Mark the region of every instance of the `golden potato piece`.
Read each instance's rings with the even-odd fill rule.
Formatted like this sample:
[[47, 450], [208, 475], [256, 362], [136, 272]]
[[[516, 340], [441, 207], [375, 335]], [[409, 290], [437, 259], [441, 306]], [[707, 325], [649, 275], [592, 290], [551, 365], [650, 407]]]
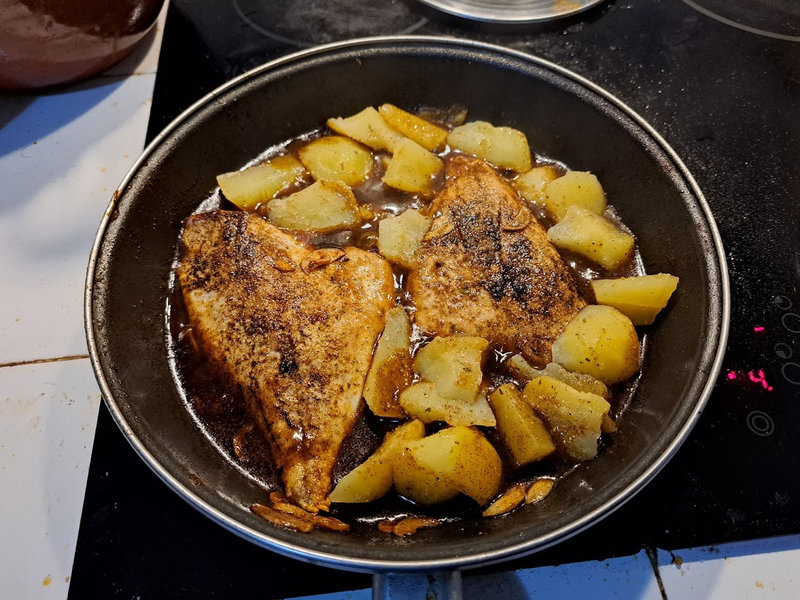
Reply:
[[395, 489], [399, 494], [420, 504], [429, 505], [446, 501], [456, 496], [459, 492], [450, 482], [443, 479], [434, 471], [416, 460], [414, 452], [425, 439], [409, 443], [404, 451], [396, 455], [393, 461], [393, 473]]
[[443, 147], [447, 139], [448, 131], [418, 116], [387, 103], [380, 106], [377, 110], [389, 126], [411, 139], [427, 150], [434, 151]]
[[630, 318], [634, 325], [647, 325], [652, 324], [656, 316], [666, 305], [679, 282], [678, 278], [668, 274], [659, 274], [613, 279], [603, 279], [595, 280], [591, 283], [597, 303], [612, 306]]
[[439, 395], [433, 383], [426, 381], [420, 381], [403, 390], [400, 394], [398, 401], [403, 410], [409, 415], [417, 418], [426, 423], [441, 421], [453, 425], [495, 426], [497, 421], [484, 393], [478, 395], [476, 399], [467, 401], [457, 400]]
[[270, 200], [278, 193], [299, 180], [305, 172], [305, 168], [297, 159], [290, 155], [279, 155], [264, 162], [239, 171], [220, 174], [216, 179], [224, 196], [242, 210], [252, 211], [256, 209], [258, 205]]
[[270, 222], [279, 227], [298, 230], [310, 230], [323, 232], [350, 227], [361, 223], [361, 216], [357, 202], [351, 188], [341, 181], [329, 180], [321, 180], [291, 195], [270, 201], [267, 207], [267, 215]]
[[363, 394], [365, 400], [371, 411], [377, 416], [391, 418], [402, 418], [407, 415], [397, 400], [398, 393], [408, 387], [413, 382], [413, 366], [409, 348], [410, 344], [411, 326], [407, 313], [400, 305], [387, 310], [384, 330], [376, 345], [371, 366], [366, 378]]
[[617, 424], [615, 420], [608, 414], [604, 414], [603, 419], [601, 425], [601, 429], [602, 433], [606, 434], [615, 432], [617, 428]]
[[578, 171], [569, 171], [546, 185], [544, 203], [548, 212], [557, 222], [565, 217], [569, 207], [575, 205], [595, 213], [602, 215], [607, 205], [605, 193], [597, 177], [591, 173]]
[[603, 417], [610, 409], [609, 403], [598, 395], [578, 391], [562, 382], [547, 376], [543, 376], [528, 383], [523, 392], [525, 398], [530, 404], [545, 420], [549, 426], [556, 443], [567, 456], [578, 461], [590, 460], [597, 455]]
[[422, 215], [417, 209], [408, 209], [399, 215], [382, 219], [378, 224], [378, 249], [380, 254], [388, 260], [405, 268], [411, 269], [416, 265], [415, 258], [417, 250], [423, 237], [430, 227], [431, 219]]
[[629, 318], [613, 307], [600, 305], [589, 305], [576, 315], [568, 324], [553, 344], [553, 360], [572, 372], [586, 373], [607, 384], [617, 383], [628, 379], [639, 371], [640, 343], [635, 329]]
[[443, 164], [441, 159], [412, 140], [404, 137], [395, 144], [393, 156], [382, 179], [383, 183], [391, 187], [410, 193], [428, 193], [431, 187], [432, 178], [442, 169]]
[[548, 239], [557, 247], [575, 252], [598, 264], [607, 270], [612, 270], [620, 266], [632, 255], [635, 241], [633, 236], [619, 229], [611, 222], [596, 213], [581, 207], [573, 205], [568, 208], [566, 214], [562, 220], [548, 230]]
[[480, 157], [498, 167], [523, 172], [530, 171], [532, 164], [530, 148], [525, 134], [518, 130], [508, 127], [496, 127], [490, 123], [483, 121], [474, 121], [455, 128], [448, 134], [447, 141], [452, 148]]
[[337, 133], [351, 138], [366, 145], [375, 150], [386, 150], [393, 153], [398, 142], [403, 139], [402, 135], [390, 127], [373, 107], [368, 107], [356, 114], [345, 118], [338, 117], [328, 119], [326, 123], [329, 128]]
[[596, 394], [607, 400], [611, 397], [607, 386], [603, 382], [588, 374], [569, 371], [557, 363], [550, 363], [543, 369], [536, 369], [520, 355], [513, 355], [507, 359], [505, 365], [510, 374], [519, 380], [526, 382], [541, 376], [547, 375], [564, 382], [578, 390]]
[[396, 457], [402, 453], [410, 442], [422, 439], [425, 434], [424, 424], [417, 420], [413, 420], [401, 425], [387, 434], [384, 440], [377, 450], [361, 464], [342, 478], [333, 489], [329, 497], [331, 502], [346, 503], [367, 503], [382, 497], [391, 489], [394, 479], [393, 465]]
[[502, 461], [491, 443], [476, 428], [459, 426], [444, 429], [419, 441], [410, 443], [408, 451], [417, 464], [427, 469], [443, 482], [470, 497], [481, 505], [487, 504], [499, 493], [502, 476]]
[[514, 465], [518, 467], [543, 459], [553, 453], [556, 448], [546, 426], [520, 392], [513, 384], [504, 384], [489, 395], [489, 402], [497, 420], [497, 429], [514, 461]]
[[548, 165], [533, 168], [517, 177], [513, 182], [516, 189], [526, 200], [537, 204], [544, 205], [546, 197], [545, 192], [547, 184], [559, 177], [559, 170], [554, 166]]
[[338, 136], [327, 136], [313, 140], [304, 146], [297, 152], [301, 161], [316, 180], [340, 180], [350, 186], [356, 185], [364, 181], [370, 174], [373, 164], [373, 154], [356, 142], [349, 138]]
[[441, 396], [467, 403], [474, 401], [477, 397], [482, 378], [482, 365], [490, 343], [483, 338], [469, 336], [456, 335], [447, 337], [437, 337], [418, 351], [414, 359], [414, 370], [424, 379], [433, 383]]

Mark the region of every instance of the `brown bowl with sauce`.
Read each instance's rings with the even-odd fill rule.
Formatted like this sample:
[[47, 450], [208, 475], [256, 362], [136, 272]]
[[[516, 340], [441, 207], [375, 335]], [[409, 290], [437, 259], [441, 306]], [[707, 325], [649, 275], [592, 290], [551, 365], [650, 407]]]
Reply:
[[0, 6], [0, 89], [7, 90], [33, 89], [58, 85], [83, 79], [107, 69], [125, 57], [153, 26], [164, 0], [121, 0], [113, 2], [94, 0], [1, 0]]
[[[226, 84], [191, 107], [154, 140], [120, 186], [104, 218], [90, 260], [85, 308], [87, 335], [95, 371], [105, 399], [120, 428], [146, 463], [177, 493], [205, 515], [240, 536], [282, 554], [328, 566], [373, 573], [456, 570], [504, 560], [548, 547], [592, 525], [641, 489], [675, 453], [699, 417], [719, 370], [727, 336], [729, 295], [724, 253], [710, 211], [690, 173], [664, 140], [634, 112], [610, 94], [567, 70], [529, 55], [481, 43], [426, 37], [391, 37], [350, 41], [312, 49], [274, 61]], [[454, 503], [444, 525], [401, 539], [378, 531], [374, 521], [402, 511], [391, 501], [340, 513], [353, 525], [348, 533], [318, 530], [303, 534], [275, 526], [250, 512], [251, 505], [263, 502], [277, 481], [265, 449], [240, 443], [235, 453], [229, 444], [247, 425], [243, 410], [231, 393], [203, 375], [188, 344], [178, 339], [185, 320], [174, 280], [175, 259], [184, 220], [194, 213], [225, 206], [217, 190], [215, 175], [237, 170], [273, 146], [304, 133], [318, 131], [328, 117], [347, 115], [387, 102], [404, 108], [464, 106], [471, 118], [524, 130], [537, 157], [552, 157], [577, 170], [590, 170], [599, 176], [619, 219], [636, 234], [640, 268], [649, 273], [668, 272], [680, 277], [680, 286], [664, 315], [642, 332], [644, 353], [641, 376], [616, 402], [625, 409], [597, 459], [563, 470], [552, 492], [542, 501], [496, 519], [481, 518], [472, 508]], [[337, 468], [338, 475], [353, 467], [378, 440], [383, 424], [366, 419], [357, 425]], [[348, 232], [348, 239], [326, 242], [370, 244], [369, 232]]]

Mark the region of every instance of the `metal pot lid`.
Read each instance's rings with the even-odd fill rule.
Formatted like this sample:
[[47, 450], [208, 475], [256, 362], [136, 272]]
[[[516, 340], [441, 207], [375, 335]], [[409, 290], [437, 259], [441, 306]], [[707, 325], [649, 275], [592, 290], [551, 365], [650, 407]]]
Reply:
[[500, 23], [532, 23], [549, 21], [582, 12], [604, 0], [420, 0], [422, 3], [452, 15], [478, 21]]

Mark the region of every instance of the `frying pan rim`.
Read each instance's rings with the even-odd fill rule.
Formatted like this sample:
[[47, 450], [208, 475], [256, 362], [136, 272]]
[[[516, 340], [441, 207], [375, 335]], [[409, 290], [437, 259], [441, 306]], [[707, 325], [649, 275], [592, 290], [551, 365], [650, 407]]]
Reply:
[[[580, 75], [540, 57], [494, 44], [443, 36], [406, 35], [402, 36], [375, 36], [326, 44], [298, 51], [268, 62], [236, 77], [202, 97], [181, 113], [150, 142], [120, 183], [103, 216], [93, 244], [87, 269], [84, 302], [85, 331], [92, 366], [106, 405], [123, 434], [139, 456], [168, 486], [193, 507], [215, 522], [241, 537], [278, 553], [314, 564], [348, 570], [373, 573], [397, 571], [430, 571], [467, 568], [501, 561], [547, 548], [582, 531], [617, 509], [646, 485], [673, 456], [693, 428], [708, 400], [721, 367], [728, 339], [730, 312], [730, 288], [727, 264], [720, 234], [705, 197], [688, 169], [674, 150], [646, 120], [614, 95]], [[95, 274], [104, 240], [118, 202], [141, 167], [172, 132], [199, 111], [232, 89], [263, 73], [322, 54], [364, 47], [410, 44], [452, 47], [460, 51], [476, 50], [516, 59], [542, 67], [578, 84], [596, 94], [630, 118], [670, 160], [694, 197], [710, 234], [720, 287], [718, 300], [720, 305], [718, 341], [699, 399], [681, 428], [661, 455], [637, 478], [613, 497], [580, 518], [541, 537], [512, 544], [490, 551], [436, 559], [392, 561], [349, 557], [326, 551], [314, 550], [299, 544], [289, 543], [248, 527], [202, 500], [167, 471], [132, 430], [116, 401], [104, 371], [96, 337], [93, 308]]]

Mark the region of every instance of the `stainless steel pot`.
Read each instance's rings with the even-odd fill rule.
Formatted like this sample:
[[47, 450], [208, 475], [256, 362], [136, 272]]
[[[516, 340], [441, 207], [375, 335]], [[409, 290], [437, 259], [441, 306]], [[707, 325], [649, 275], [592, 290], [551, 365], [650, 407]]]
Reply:
[[[455, 39], [416, 37], [388, 37], [351, 41], [311, 49], [276, 60], [231, 81], [190, 107], [153, 141], [123, 181], [103, 219], [90, 259], [85, 307], [87, 336], [93, 363], [104, 398], [126, 438], [155, 473], [191, 505], [233, 533], [279, 553], [321, 565], [375, 573], [452, 571], [508, 559], [546, 548], [586, 528], [622, 504], [645, 485], [675, 453], [700, 415], [719, 371], [727, 337], [729, 294], [724, 254], [713, 218], [699, 188], [675, 152], [645, 121], [615, 97], [577, 75], [544, 60], [499, 47]], [[406, 107], [464, 105], [472, 118], [510, 125], [525, 131], [535, 151], [597, 174], [625, 223], [636, 233], [647, 272], [672, 272], [682, 281], [667, 313], [646, 332], [646, 354], [639, 388], [608, 448], [595, 460], [582, 465], [566, 476], [546, 499], [503, 518], [466, 520], [398, 540], [368, 527], [356, 527], [347, 534], [319, 531], [302, 534], [279, 528], [253, 515], [247, 507], [264, 499], [264, 491], [244, 475], [208, 442], [186, 411], [169, 363], [165, 310], [171, 267], [182, 222], [215, 187], [215, 174], [235, 170], [274, 143], [319, 126], [329, 116], [347, 115], [383, 101]], [[379, 578], [376, 587], [386, 592], [390, 577]]]

